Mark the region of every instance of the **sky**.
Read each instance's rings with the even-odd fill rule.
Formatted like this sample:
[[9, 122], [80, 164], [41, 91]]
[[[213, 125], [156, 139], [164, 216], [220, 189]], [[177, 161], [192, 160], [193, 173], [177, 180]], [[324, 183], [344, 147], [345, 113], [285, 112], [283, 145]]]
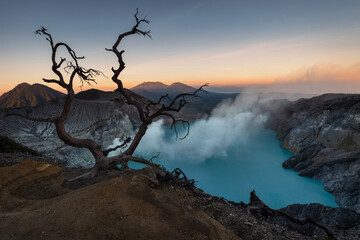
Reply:
[[[125, 50], [124, 59], [127, 67], [121, 74], [125, 87], [129, 88], [146, 81], [160, 81], [167, 84], [182, 82], [196, 87], [208, 82], [213, 87], [236, 89], [245, 86], [272, 86], [271, 91], [311, 92], [315, 93], [332, 92], [360, 92], [360, 0], [354, 0], [223, 0], [185, 0], [181, 1], [165, 0], [134, 0], [130, 1], [112, 0], [61, 1], [43, 0], [0, 0], [0, 94], [10, 90], [20, 82], [43, 83], [41, 78], [52, 78], [50, 57], [51, 53], [48, 41], [33, 32], [41, 26], [46, 27], [56, 41], [62, 41], [68, 43], [78, 55], [87, 57], [79, 63], [83, 66], [101, 70], [109, 78], [99, 77], [95, 87], [105, 90], [112, 90], [116, 87], [111, 81], [111, 67], [116, 65], [117, 61], [113, 54], [104, 50], [113, 45], [118, 35], [131, 29], [134, 24], [134, 13], [139, 7], [139, 17], [147, 16], [151, 23], [140, 27], [144, 30], [151, 30], [152, 39], [137, 35], [129, 37], [121, 43], [121, 48]], [[59, 90], [58, 86], [45, 84]], [[75, 90], [81, 90], [79, 82]]]

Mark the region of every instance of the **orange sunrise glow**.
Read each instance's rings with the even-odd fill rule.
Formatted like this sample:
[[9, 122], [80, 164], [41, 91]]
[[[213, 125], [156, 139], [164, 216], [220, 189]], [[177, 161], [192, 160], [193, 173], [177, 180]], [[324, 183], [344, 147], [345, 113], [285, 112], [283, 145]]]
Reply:
[[[276, 83], [309, 82], [330, 81], [344, 84], [345, 88], [338, 88], [339, 92], [345, 91], [360, 92], [359, 54], [360, 50], [360, 28], [359, 21], [354, 21], [355, 15], [349, 14], [349, 19], [333, 9], [327, 9], [328, 13], [316, 12], [313, 17], [318, 23], [309, 22], [289, 6], [288, 10], [284, 9], [281, 13], [289, 18], [275, 16], [269, 13], [262, 17], [270, 23], [257, 22], [248, 14], [239, 19], [235, 13], [217, 21], [204, 15], [204, 19], [213, 24], [211, 32], [200, 26], [187, 26], [179, 13], [176, 18], [153, 13], [151, 24], [153, 39], [135, 39], [124, 42], [126, 68], [121, 77], [126, 87], [131, 88], [143, 82], [158, 81], [168, 84], [179, 82], [194, 86], [198, 86], [208, 82], [212, 86], [237, 86], [266, 85]], [[8, 91], [21, 82], [36, 83], [43, 83], [41, 79], [53, 77], [50, 60], [50, 52], [46, 43], [30, 32], [44, 22], [40, 17], [21, 31], [22, 37], [10, 42], [12, 38], [7, 35], [2, 40], [3, 53], [0, 59], [0, 70], [1, 74], [0, 93]], [[117, 61], [104, 49], [114, 39], [113, 30], [104, 28], [106, 24], [98, 21], [96, 25], [102, 26], [99, 30], [99, 36], [88, 38], [70, 27], [66, 32], [50, 24], [50, 29], [57, 38], [67, 40], [78, 53], [87, 57], [81, 62], [86, 66], [101, 70], [108, 77], [112, 75], [111, 68]], [[98, 77], [96, 88], [112, 91], [115, 87], [110, 78]], [[199, 22], [196, 15], [187, 16], [187, 21]], [[82, 86], [78, 84], [76, 91], [89, 89], [93, 86]], [[121, 25], [125, 28], [130, 25], [127, 14], [125, 20]], [[224, 5], [224, 10], [240, 7], [236, 5]], [[321, 93], [327, 90], [319, 88], [316, 92]], [[153, 10], [143, 9], [151, 14]], [[57, 86], [50, 86], [62, 91]], [[304, 7], [303, 11], [311, 11]], [[215, 12], [220, 16], [222, 12]]]

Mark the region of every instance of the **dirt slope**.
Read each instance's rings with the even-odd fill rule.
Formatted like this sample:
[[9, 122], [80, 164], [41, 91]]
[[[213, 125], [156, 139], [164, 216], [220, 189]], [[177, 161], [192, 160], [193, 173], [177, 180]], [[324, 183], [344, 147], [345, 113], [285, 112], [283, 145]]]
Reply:
[[147, 180], [137, 173], [128, 176], [124, 178], [116, 177], [112, 179], [74, 190], [59, 187], [63, 180], [60, 168], [46, 163], [36, 162], [28, 160], [12, 167], [0, 168], [0, 233], [1, 239], [241, 239], [232, 232], [210, 217], [198, 207], [188, 206], [179, 201], [180, 196], [175, 193], [170, 193], [159, 188], [152, 187]]

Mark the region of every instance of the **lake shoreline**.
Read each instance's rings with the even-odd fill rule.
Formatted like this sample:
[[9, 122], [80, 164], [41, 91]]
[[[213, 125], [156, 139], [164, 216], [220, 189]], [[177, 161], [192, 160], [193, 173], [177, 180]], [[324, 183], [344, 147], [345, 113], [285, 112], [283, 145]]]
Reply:
[[[237, 202], [244, 201], [248, 201], [248, 193], [255, 189], [261, 198], [272, 208], [281, 208], [291, 204], [319, 202], [336, 208], [337, 206], [332, 195], [324, 191], [321, 183], [310, 178], [304, 178], [300, 177], [293, 171], [282, 168], [282, 163], [291, 156], [290, 152], [280, 148], [280, 142], [275, 137], [276, 133], [272, 130], [261, 129], [249, 136], [249, 142], [242, 141], [237, 147], [236, 142], [223, 152], [198, 163], [191, 163], [195, 160], [191, 158], [187, 160], [186, 156], [176, 155], [179, 160], [173, 159], [170, 160], [161, 155], [153, 161], [159, 164], [170, 170], [179, 167], [186, 173], [188, 177], [193, 178], [198, 182], [198, 186], [210, 194], [225, 198]], [[157, 150], [145, 145], [140, 145], [136, 153], [140, 156], [147, 158]], [[283, 195], [294, 199], [289, 201], [277, 200], [272, 204], [272, 199]], [[189, 135], [188, 138], [176, 143], [178, 145], [183, 144], [187, 146], [192, 143], [192, 139]], [[166, 135], [165, 141], [171, 141], [171, 133], [168, 128], [162, 135]], [[227, 189], [227, 182], [234, 186]], [[256, 148], [255, 144], [258, 144], [264, 148]], [[211, 166], [204, 164], [207, 160]], [[301, 181], [306, 181], [302, 187]], [[177, 146], [181, 149], [185, 149], [185, 147]], [[230, 179], [232, 174], [235, 179]], [[281, 188], [285, 189], [282, 194]], [[299, 192], [303, 189], [304, 193]], [[150, 127], [150, 136], [152, 131]], [[220, 161], [224, 164], [222, 164], [216, 161]], [[261, 176], [264, 178], [261, 182]], [[196, 128], [196, 124], [192, 128]]]

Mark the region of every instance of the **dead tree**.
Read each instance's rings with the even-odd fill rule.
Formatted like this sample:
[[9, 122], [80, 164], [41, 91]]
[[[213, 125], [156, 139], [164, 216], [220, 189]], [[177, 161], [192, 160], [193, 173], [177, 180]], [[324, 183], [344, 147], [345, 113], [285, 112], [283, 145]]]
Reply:
[[[117, 89], [115, 90], [125, 97], [127, 103], [135, 107], [142, 123], [131, 144], [124, 154], [132, 155], [146, 132], [148, 125], [152, 123], [154, 119], [162, 116], [170, 118], [172, 121], [171, 127], [173, 127], [177, 135], [176, 124], [179, 123], [187, 124], [187, 129], [189, 129], [189, 122], [179, 119], [175, 119], [171, 112], [179, 112], [188, 102], [185, 98], [192, 96], [197, 96], [198, 92], [203, 91], [203, 88], [208, 85], [203, 85], [193, 93], [184, 93], [177, 96], [167, 105], [161, 103], [168, 95], [161, 96], [157, 102], [149, 101], [145, 108], [131, 95], [129, 91], [124, 88], [122, 82], [119, 78], [120, 74], [125, 68], [125, 63], [123, 60], [123, 56], [124, 50], [119, 50], [119, 45], [125, 37], [136, 34], [151, 38], [150, 31], [144, 31], [139, 29], [140, 24], [144, 23], [149, 24], [150, 22], [146, 18], [140, 19], [138, 17], [138, 9], [135, 15], [136, 23], [130, 31], [120, 34], [117, 39], [112, 48], [106, 48], [106, 50], [114, 53], [118, 60], [118, 64], [117, 68], [112, 68], [113, 74], [112, 81], [117, 84]], [[156, 109], [155, 111], [151, 111], [151, 109]]]
[[[112, 80], [117, 86], [116, 91], [125, 98], [127, 104], [132, 105], [138, 112], [141, 124], [132, 141], [127, 137], [122, 144], [111, 149], [102, 149], [100, 145], [91, 139], [82, 139], [71, 136], [65, 129], [65, 123], [69, 115], [72, 102], [74, 98], [75, 94], [73, 87], [75, 77], [78, 76], [82, 84], [95, 82], [95, 77], [99, 76], [102, 72], [95, 69], [87, 69], [80, 66], [79, 61], [85, 57], [78, 57], [75, 52], [68, 44], [61, 42], [55, 42], [52, 36], [46, 28], [42, 27], [34, 33], [44, 36], [51, 46], [51, 51], [52, 71], [57, 75], [58, 79], [43, 79], [44, 82], [57, 84], [66, 90], [67, 94], [63, 108], [59, 116], [44, 118], [35, 118], [28, 115], [22, 115], [13, 113], [6, 116], [18, 116], [32, 121], [49, 122], [55, 125], [58, 137], [67, 144], [74, 147], [89, 149], [95, 160], [94, 167], [87, 173], [71, 180], [89, 177], [93, 177], [97, 174], [99, 170], [106, 170], [121, 164], [122, 168], [127, 168], [127, 162], [132, 161], [144, 164], [151, 168], [158, 174], [163, 174], [155, 166], [152, 162], [132, 156], [139, 143], [146, 132], [148, 127], [156, 118], [164, 117], [171, 119], [171, 126], [175, 131], [177, 136], [176, 124], [181, 123], [187, 125], [187, 132], [185, 136], [189, 133], [189, 122], [181, 119], [176, 119], [172, 113], [179, 112], [188, 102], [188, 97], [196, 97], [200, 91], [206, 92], [203, 88], [208, 85], [202, 86], [192, 93], [184, 93], [177, 96], [168, 104], [161, 103], [167, 96], [163, 96], [156, 102], [149, 100], [146, 105], [137, 100], [134, 93], [124, 88], [122, 82], [119, 78], [120, 74], [125, 68], [125, 63], [123, 59], [124, 50], [119, 50], [119, 46], [122, 40], [128, 36], [137, 34], [151, 38], [150, 31], [144, 31], [139, 29], [140, 25], [150, 23], [146, 18], [138, 19], [138, 9], [133, 17], [135, 17], [135, 24], [130, 31], [125, 32], [119, 35], [112, 48], [105, 48], [106, 50], [114, 53], [118, 60], [118, 66], [112, 69], [113, 74]], [[57, 59], [57, 53], [60, 48], [64, 48], [71, 57], [69, 61], [64, 58]], [[124, 152], [112, 157], [108, 157], [109, 152], [124, 146], [129, 144], [129, 146]], [[67, 81], [59, 69], [63, 68], [69, 74], [69, 78]]]

